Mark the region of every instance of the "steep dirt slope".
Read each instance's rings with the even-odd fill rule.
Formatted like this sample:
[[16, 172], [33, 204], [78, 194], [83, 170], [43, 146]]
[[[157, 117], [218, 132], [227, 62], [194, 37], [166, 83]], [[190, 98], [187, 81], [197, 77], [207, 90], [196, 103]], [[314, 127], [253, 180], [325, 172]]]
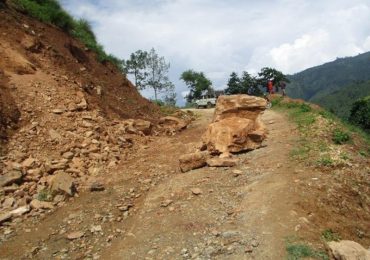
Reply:
[[[0, 17], [1, 21], [0, 28], [0, 69], [10, 81], [11, 93], [16, 99], [16, 104], [29, 103], [32, 107], [38, 104], [34, 102], [31, 89], [25, 89], [24, 92], [29, 92], [30, 98], [22, 99], [17, 99], [19, 92], [18, 86], [10, 80], [14, 79], [29, 85], [38, 82], [37, 93], [43, 93], [48, 90], [48, 84], [52, 83], [58, 87], [58, 91], [52, 93], [54, 97], [60, 104], [50, 102], [49, 106], [63, 105], [67, 107], [71, 97], [76, 96], [77, 91], [81, 91], [88, 102], [91, 109], [99, 108], [104, 115], [109, 117], [140, 118], [157, 119], [158, 109], [152, 103], [141, 97], [131, 83], [111, 64], [102, 64], [97, 61], [94, 53], [88, 50], [80, 43], [57, 28], [43, 24], [23, 15], [8, 9], [0, 9]], [[1, 79], [2, 93], [7, 92], [4, 88], [5, 82]], [[51, 81], [44, 83], [44, 79]]]
[[[130, 128], [130, 135], [127, 131], [128, 123], [124, 119], [145, 119], [150, 121], [138, 121], [143, 128], [151, 129], [158, 120], [161, 114], [157, 106], [140, 96], [136, 89], [117, 68], [110, 64], [102, 64], [97, 61], [94, 53], [88, 50], [79, 42], [73, 39], [57, 28], [42, 23], [9, 9], [0, 9], [0, 163], [0, 224], [9, 220], [8, 212], [18, 209], [30, 212], [29, 202], [34, 199], [50, 200], [53, 196], [47, 192], [52, 176], [62, 175], [65, 182], [67, 174], [75, 179], [77, 190], [91, 179], [101, 178], [113, 168], [120, 160], [124, 160], [142, 145], [151, 139]], [[67, 198], [63, 197], [52, 203], [61, 203]]]

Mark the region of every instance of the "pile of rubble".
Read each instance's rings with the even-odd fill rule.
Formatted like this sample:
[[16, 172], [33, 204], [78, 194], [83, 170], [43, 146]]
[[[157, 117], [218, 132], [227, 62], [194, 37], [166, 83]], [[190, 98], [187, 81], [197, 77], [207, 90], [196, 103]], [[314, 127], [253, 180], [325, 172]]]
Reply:
[[229, 96], [222, 96], [218, 99], [212, 123], [209, 126], [202, 138], [203, 143], [198, 152], [184, 155], [179, 159], [180, 163], [180, 168], [182, 172], [186, 172], [190, 170], [203, 167], [207, 165], [211, 167], [231, 167], [237, 165], [238, 159], [232, 155], [240, 152], [249, 151], [261, 147], [262, 143], [266, 138], [266, 130], [260, 118], [266, 107], [266, 100], [261, 98], [247, 95], [233, 95]]
[[0, 223], [27, 213], [32, 209], [39, 210], [46, 210], [51, 209], [60, 204], [83, 188], [92, 189], [97, 186], [100, 180], [113, 170], [120, 161], [125, 159], [150, 141], [153, 135], [158, 135], [162, 132], [172, 134], [187, 127], [187, 123], [181, 119], [169, 117], [162, 118], [158, 126], [148, 121], [137, 119], [132, 119], [117, 121], [108, 121], [95, 111], [87, 111], [85, 106], [82, 111], [77, 112], [55, 109], [50, 112], [50, 116], [55, 120], [64, 121], [57, 129], [41, 126], [47, 122], [33, 122], [29, 127], [22, 129], [14, 136], [9, 144], [9, 153], [0, 159], [3, 167], [0, 177], [0, 210], [5, 213], [0, 215]]

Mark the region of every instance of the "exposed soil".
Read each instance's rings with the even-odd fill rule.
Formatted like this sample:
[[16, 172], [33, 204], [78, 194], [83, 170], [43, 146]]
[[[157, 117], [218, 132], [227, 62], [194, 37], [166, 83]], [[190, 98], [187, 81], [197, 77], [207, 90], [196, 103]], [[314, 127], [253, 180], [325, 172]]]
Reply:
[[[212, 116], [212, 110], [201, 110], [201, 118], [189, 129], [175, 137], [158, 137], [129, 161], [118, 166], [114, 173], [106, 179], [106, 191], [98, 193], [85, 193], [61, 209], [43, 218], [29, 219], [15, 230], [8, 242], [3, 243], [0, 257], [19, 258], [32, 255], [40, 260], [55, 256], [73, 258], [100, 256], [104, 259], [142, 259], [146, 257], [157, 259], [170, 259], [194, 256], [219, 259], [230, 257], [237, 259], [281, 259], [285, 253], [285, 237], [296, 233], [295, 228], [301, 222], [300, 217], [305, 217], [296, 208], [296, 188], [293, 184], [295, 176], [294, 171], [298, 166], [289, 162], [288, 153], [296, 137], [292, 132], [292, 127], [283, 115], [269, 110], [264, 116], [270, 132], [266, 146], [249, 153], [239, 155], [241, 162], [236, 168], [205, 168], [182, 174], [178, 169], [178, 157], [182, 154], [194, 150]], [[70, 242], [64, 237], [73, 231], [82, 231], [85, 237]], [[199, 188], [202, 194], [194, 195], [190, 189]], [[94, 233], [90, 231], [93, 226], [99, 226], [99, 231]]]
[[[47, 178], [61, 170], [73, 176], [78, 186], [78, 193], [73, 198], [51, 202], [54, 208], [37, 210], [0, 224], [0, 259], [228, 259], [285, 259], [286, 238], [297, 237], [315, 248], [322, 249], [321, 232], [330, 228], [339, 233], [341, 238], [356, 241], [366, 247], [370, 246], [369, 181], [369, 159], [357, 159], [351, 165], [339, 168], [309, 167], [292, 159], [289, 153], [300, 139], [296, 126], [290, 123], [284, 114], [271, 110], [265, 112], [263, 119], [269, 131], [265, 145], [260, 149], [236, 155], [241, 162], [234, 168], [203, 168], [182, 174], [178, 168], [178, 158], [182, 155], [196, 150], [200, 145], [201, 137], [212, 117], [213, 110], [196, 110], [200, 117], [184, 131], [173, 136], [129, 134], [121, 132], [124, 118], [141, 118], [156, 123], [161, 115], [159, 109], [149, 101], [141, 97], [134, 87], [122, 74], [109, 64], [100, 64], [93, 53], [58, 29], [38, 22], [8, 9], [0, 9], [0, 142], [6, 141], [6, 146], [1, 143], [0, 174], [23, 170], [24, 180], [1, 189], [0, 196], [1, 209], [16, 209], [36, 198], [46, 187]], [[98, 191], [88, 191], [82, 188], [91, 179], [99, 181]]]

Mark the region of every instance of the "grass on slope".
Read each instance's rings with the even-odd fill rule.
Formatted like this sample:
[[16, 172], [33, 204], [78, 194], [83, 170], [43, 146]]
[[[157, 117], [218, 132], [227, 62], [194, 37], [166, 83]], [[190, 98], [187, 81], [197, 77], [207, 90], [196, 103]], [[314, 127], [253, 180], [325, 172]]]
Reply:
[[16, 9], [33, 17], [45, 23], [52, 24], [60, 28], [71, 35], [73, 37], [78, 39], [86, 45], [86, 47], [90, 49], [96, 53], [98, 61], [103, 62], [109, 61], [122, 71], [122, 63], [118, 58], [105, 52], [103, 46], [98, 43], [90, 25], [87, 21], [83, 19], [77, 20], [75, 19], [63, 9], [57, 0], [12, 0], [13, 5]]
[[291, 151], [291, 157], [308, 165], [320, 167], [339, 167], [351, 164], [353, 158], [370, 156], [370, 136], [358, 128], [343, 122], [332, 114], [322, 109], [317, 108], [306, 103], [298, 102], [280, 97], [273, 100], [273, 105], [274, 109], [282, 110], [287, 112], [291, 120], [295, 122], [301, 137], [296, 147]]

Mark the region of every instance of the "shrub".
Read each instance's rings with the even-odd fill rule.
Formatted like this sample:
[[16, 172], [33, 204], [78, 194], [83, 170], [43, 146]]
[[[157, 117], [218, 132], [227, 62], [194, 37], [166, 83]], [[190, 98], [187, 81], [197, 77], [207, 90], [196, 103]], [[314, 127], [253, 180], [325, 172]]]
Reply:
[[351, 139], [349, 133], [343, 131], [339, 129], [335, 129], [333, 132], [332, 137], [332, 141], [336, 144], [343, 144], [347, 142]]
[[312, 108], [308, 105], [304, 103], [302, 103], [299, 107], [301, 112], [308, 112], [312, 111]]
[[317, 161], [318, 165], [325, 166], [332, 166], [334, 164], [333, 160], [329, 157], [324, 157], [322, 158], [321, 158]]
[[37, 195], [37, 199], [40, 201], [50, 201], [52, 198], [51, 194], [48, 190], [44, 189], [40, 191]]
[[287, 245], [286, 249], [288, 253], [288, 259], [291, 260], [297, 260], [309, 257], [317, 259], [321, 259], [325, 260], [329, 259], [325, 252], [317, 251], [313, 249], [309, 246], [304, 244], [290, 244], [288, 245]]
[[370, 96], [367, 97], [359, 100], [354, 103], [351, 110], [349, 120], [352, 123], [359, 126], [365, 130], [365, 131], [370, 132]]
[[331, 229], [327, 229], [322, 232], [322, 238], [326, 241], [328, 242], [333, 241], [338, 241], [342, 238], [338, 234]]

